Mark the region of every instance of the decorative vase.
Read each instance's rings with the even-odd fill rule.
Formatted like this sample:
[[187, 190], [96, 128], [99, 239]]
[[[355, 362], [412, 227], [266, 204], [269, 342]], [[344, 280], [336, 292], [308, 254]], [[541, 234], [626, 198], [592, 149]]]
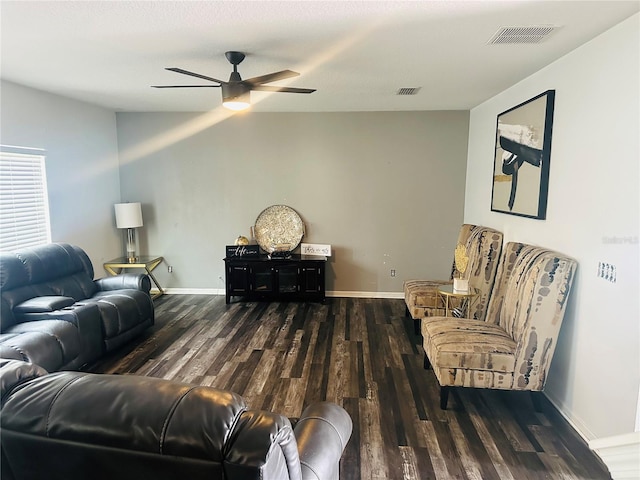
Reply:
[[454, 293], [466, 293], [470, 290], [469, 289], [468, 279], [454, 278], [453, 281], [453, 289]]
[[249, 244], [249, 240], [245, 237], [243, 236], [239, 236], [235, 241], [235, 245], [238, 246], [242, 246], [247, 245]]

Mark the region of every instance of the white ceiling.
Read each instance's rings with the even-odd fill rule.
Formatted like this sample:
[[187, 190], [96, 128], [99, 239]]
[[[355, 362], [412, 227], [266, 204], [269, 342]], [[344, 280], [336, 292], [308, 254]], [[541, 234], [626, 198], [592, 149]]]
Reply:
[[[207, 111], [221, 105], [220, 90], [213, 88], [175, 89], [152, 89], [151, 84], [207, 84], [199, 79], [163, 70], [167, 67], [176, 67], [227, 80], [232, 67], [223, 55], [226, 50], [242, 50], [248, 56], [238, 69], [244, 79], [285, 69], [299, 71], [301, 76], [272, 84], [318, 89], [310, 95], [252, 92], [253, 111], [372, 111], [470, 109], [531, 74], [640, 10], [639, 1], [225, 1], [0, 1], [1, 66], [0, 78], [120, 111]], [[501, 26], [553, 25], [561, 27], [540, 44], [514, 45], [490, 45], [486, 43]], [[417, 96], [397, 96], [400, 87], [422, 87]]]

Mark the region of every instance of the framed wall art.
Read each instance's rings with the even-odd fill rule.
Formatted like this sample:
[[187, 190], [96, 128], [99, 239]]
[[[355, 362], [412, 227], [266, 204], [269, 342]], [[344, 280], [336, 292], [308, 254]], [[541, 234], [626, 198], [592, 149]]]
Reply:
[[491, 210], [535, 219], [546, 219], [549, 176], [550, 155], [555, 94], [555, 90], [549, 90], [498, 115], [497, 120]]

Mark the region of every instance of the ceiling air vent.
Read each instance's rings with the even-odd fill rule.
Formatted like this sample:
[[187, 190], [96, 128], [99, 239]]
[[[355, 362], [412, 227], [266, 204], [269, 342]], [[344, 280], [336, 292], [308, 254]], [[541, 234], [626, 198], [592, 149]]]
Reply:
[[551, 25], [536, 25], [534, 26], [514, 26], [500, 27], [487, 43], [490, 44], [533, 44], [541, 42], [554, 31], [559, 27]]
[[404, 88], [400, 88], [397, 92], [397, 95], [415, 95], [420, 91], [421, 87], [402, 87]]

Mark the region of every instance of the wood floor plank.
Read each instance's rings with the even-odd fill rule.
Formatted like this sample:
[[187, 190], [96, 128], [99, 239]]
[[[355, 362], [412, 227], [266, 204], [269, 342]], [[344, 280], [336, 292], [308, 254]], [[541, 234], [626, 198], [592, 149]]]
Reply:
[[399, 447], [399, 452], [402, 463], [402, 477], [406, 479], [419, 479], [419, 470], [417, 464], [417, 460], [414, 449], [410, 447]]
[[549, 471], [554, 472], [554, 479], [563, 480], [577, 480], [586, 479], [585, 477], [579, 476], [573, 473], [566, 464], [561, 457], [542, 452], [537, 454], [538, 456]]
[[424, 403], [423, 403], [418, 382], [410, 359], [407, 355], [403, 355], [404, 370], [408, 384], [409, 389], [412, 399], [412, 403], [416, 411], [417, 417], [421, 420], [428, 420]]
[[[446, 463], [447, 469], [452, 478], [461, 479], [467, 479], [461, 459], [460, 455], [458, 453], [450, 423], [447, 418], [447, 421], [434, 421], [430, 423], [435, 433], [436, 440], [438, 443], [440, 452]], [[446, 412], [448, 417], [448, 412]]]
[[243, 396], [250, 408], [269, 410], [297, 420], [307, 405], [327, 399], [345, 407], [355, 425], [341, 462], [341, 478], [348, 480], [498, 479], [513, 480], [572, 479], [607, 480], [611, 478], [602, 463], [547, 400], [542, 411], [536, 412], [526, 392], [508, 392], [468, 389], [453, 389], [446, 412], [439, 408], [439, 386], [433, 371], [422, 368], [423, 352], [420, 336], [414, 333], [412, 320], [405, 317], [404, 300], [392, 299], [329, 298], [323, 303], [273, 302], [236, 302], [226, 305], [223, 296], [166, 295], [156, 300], [156, 324], [134, 341], [87, 368], [94, 372], [151, 376], [231, 390]]
[[[445, 479], [456, 478], [450, 474], [445, 457], [441, 451], [436, 432], [431, 421], [419, 421], [417, 429], [420, 434], [421, 442], [423, 443], [430, 460], [430, 466], [429, 470], [420, 470], [423, 472], [429, 477], [439, 480], [447, 480]], [[434, 477], [430, 477], [432, 473]]]
[[341, 405], [344, 394], [344, 361], [346, 353], [345, 348], [345, 315], [339, 315], [335, 317], [333, 341], [331, 345], [331, 350], [329, 372], [329, 376], [327, 386], [326, 399]]
[[292, 370], [297, 366], [298, 358], [301, 353], [302, 346], [302, 342], [304, 335], [304, 330], [296, 330], [293, 334], [293, 338], [290, 339], [286, 352], [286, 360], [281, 375], [282, 378], [292, 378], [297, 375], [292, 375]]
[[345, 383], [345, 391], [344, 393], [345, 397], [355, 398], [359, 398], [360, 396], [359, 368], [358, 364], [359, 360], [358, 349], [358, 342], [350, 341], [346, 345], [347, 350], [345, 360], [347, 364]]
[[385, 377], [383, 382], [379, 383], [380, 388], [378, 394], [380, 402], [385, 408], [382, 413], [384, 416], [381, 420], [383, 423], [383, 433], [387, 434], [385, 440], [389, 445], [402, 446], [408, 446], [407, 430], [402, 420], [401, 409], [394, 381], [394, 371], [388, 367], [385, 370]]
[[544, 413], [550, 424], [545, 426], [552, 427], [554, 431], [562, 443], [571, 453], [575, 457], [586, 472], [601, 472], [605, 467], [600, 458], [593, 454], [587, 445], [567, 421], [552, 405], [549, 400], [543, 399]]
[[514, 417], [513, 413], [508, 409], [499, 397], [500, 392], [490, 391], [487, 393], [493, 400], [489, 402], [489, 406], [494, 416], [498, 419], [498, 423], [516, 451], [525, 452], [531, 452], [542, 451], [538, 444], [534, 446], [529, 437], [529, 432], [525, 432], [518, 423]]
[[358, 426], [361, 440], [360, 446], [361, 458], [361, 470], [359, 478], [362, 480], [379, 480], [392, 478], [388, 471], [393, 468], [386, 459], [390, 455], [388, 451], [385, 447], [382, 434], [380, 413], [380, 405], [376, 397], [369, 399], [359, 399], [359, 411], [360, 421]]
[[492, 445], [484, 442], [480, 432], [475, 426], [470, 416], [468, 411], [456, 411], [454, 414], [463, 437], [468, 446], [466, 450], [471, 452], [475, 465], [479, 466], [482, 478], [486, 480], [499, 480], [504, 477], [501, 476], [496, 468], [496, 462], [494, 462], [488, 450]]
[[[513, 448], [511, 443], [495, 420], [485, 402], [486, 396], [475, 394], [477, 395], [469, 395], [470, 400], [466, 407], [477, 431], [496, 469], [502, 478], [508, 479], [513, 478], [516, 480], [529, 478], [527, 470], [520, 462], [520, 458]], [[539, 464], [537, 457], [533, 457], [537, 462]]]
[[403, 427], [407, 446], [412, 447], [418, 447], [420, 444], [416, 427], [419, 423], [415, 422], [417, 415], [415, 404], [411, 401], [412, 397], [404, 369], [389, 369], [391, 378], [394, 383], [393, 389], [397, 398], [398, 407], [397, 420]]
[[301, 341], [298, 357], [295, 361], [290, 375], [294, 378], [307, 378], [311, 363], [311, 362], [317, 341], [318, 323], [311, 321], [306, 324]]
[[253, 350], [250, 355], [247, 361], [241, 362], [237, 370], [237, 374], [228, 387], [229, 390], [239, 393], [243, 396], [252, 376], [254, 372], [261, 360], [263, 352], [259, 350]]
[[230, 386], [234, 379], [239, 366], [237, 362], [233, 361], [225, 362], [220, 370], [216, 371], [215, 377], [211, 386], [220, 389], [226, 389]]
[[325, 400], [326, 384], [328, 375], [324, 374], [328, 371], [323, 364], [312, 363], [309, 372], [309, 379], [305, 393], [304, 400], [304, 405], [305, 407], [313, 403]]
[[580, 478], [588, 478], [589, 473], [579, 461], [574, 456], [564, 444], [556, 432], [556, 428], [537, 425], [531, 425], [529, 428], [533, 433], [545, 452], [553, 452], [565, 462], [570, 467], [570, 471], [575, 473]]
[[482, 469], [480, 467], [480, 462], [478, 462], [471, 451], [471, 444], [467, 439], [463, 431], [458, 422], [457, 416], [452, 416], [449, 421], [449, 425], [453, 441], [462, 464], [466, 477], [470, 480], [484, 480]]
[[253, 372], [245, 389], [242, 395], [249, 396], [255, 396], [264, 394], [265, 385], [268, 379], [270, 374], [273, 370], [277, 357], [277, 353], [272, 350], [263, 350], [260, 361]]
[[351, 417], [353, 423], [356, 427], [353, 431], [352, 436], [344, 451], [341, 463], [341, 468], [343, 472], [357, 472], [359, 475], [361, 471], [361, 461], [360, 448], [361, 444], [360, 425], [360, 416], [359, 399], [355, 398], [345, 398], [343, 401], [343, 407]]

